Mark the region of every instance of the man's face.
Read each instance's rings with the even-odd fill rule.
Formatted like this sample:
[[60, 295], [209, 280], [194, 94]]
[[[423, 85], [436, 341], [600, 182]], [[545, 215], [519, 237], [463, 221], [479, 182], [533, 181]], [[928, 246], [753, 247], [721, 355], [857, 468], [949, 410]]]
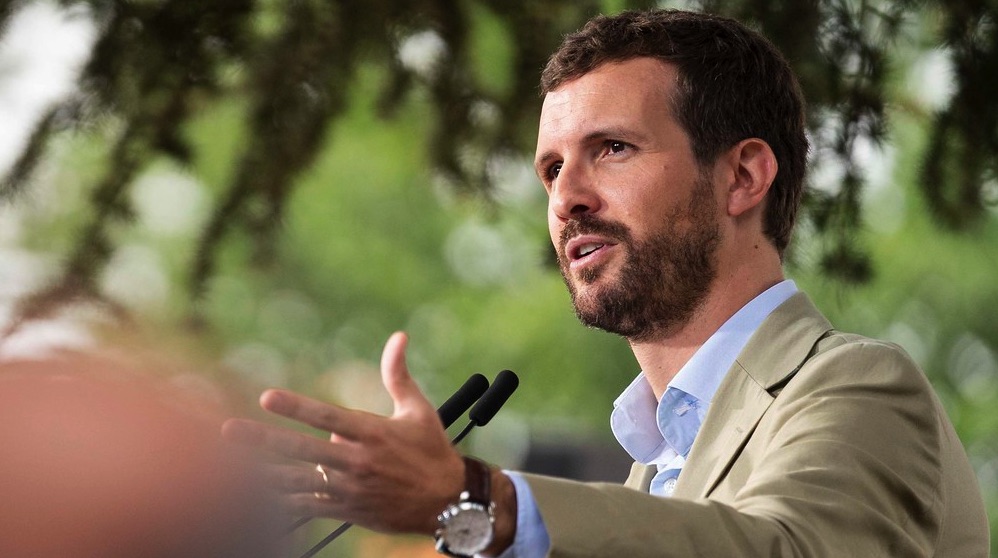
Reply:
[[547, 93], [541, 114], [535, 167], [549, 195], [548, 226], [577, 314], [582, 322], [640, 342], [671, 333], [686, 324], [701, 306], [716, 274], [715, 254], [720, 240], [717, 206], [709, 172], [697, 165], [686, 134], [671, 115], [670, 95], [675, 87], [676, 73], [674, 67], [647, 57], [619, 63], [608, 63]]

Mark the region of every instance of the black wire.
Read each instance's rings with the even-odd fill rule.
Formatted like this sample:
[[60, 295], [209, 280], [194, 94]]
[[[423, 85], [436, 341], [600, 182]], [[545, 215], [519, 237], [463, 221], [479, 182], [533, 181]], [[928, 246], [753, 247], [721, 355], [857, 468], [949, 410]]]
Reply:
[[310, 521], [313, 518], [309, 516], [300, 518], [294, 522], [291, 526], [286, 529], [285, 536], [291, 533]]
[[455, 446], [460, 443], [477, 424], [476, 422], [472, 421], [451, 441], [452, 446]]
[[351, 527], [353, 526], [353, 523], [345, 522], [321, 541], [314, 546], [301, 556], [301, 558], [310, 558], [313, 556]]

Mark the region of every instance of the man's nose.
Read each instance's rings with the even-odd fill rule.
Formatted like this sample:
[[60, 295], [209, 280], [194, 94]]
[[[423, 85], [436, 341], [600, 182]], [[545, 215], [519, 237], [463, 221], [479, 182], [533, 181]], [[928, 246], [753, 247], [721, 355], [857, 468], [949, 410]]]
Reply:
[[567, 220], [576, 219], [583, 215], [595, 213], [599, 211], [603, 203], [597, 191], [592, 169], [583, 164], [572, 164], [564, 163], [554, 182], [549, 199], [549, 207], [560, 220]]

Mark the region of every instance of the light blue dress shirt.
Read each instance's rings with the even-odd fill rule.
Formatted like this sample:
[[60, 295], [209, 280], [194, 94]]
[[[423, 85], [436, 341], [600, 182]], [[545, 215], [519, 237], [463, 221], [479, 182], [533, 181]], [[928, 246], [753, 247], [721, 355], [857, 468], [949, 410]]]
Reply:
[[[642, 371], [616, 400], [611, 415], [611, 428], [619, 443], [635, 461], [648, 465], [655, 465], [658, 470], [650, 488], [652, 495], [669, 496], [698, 430], [720, 383], [747, 342], [769, 314], [798, 291], [793, 281], [785, 280], [763, 292], [728, 319], [694, 354], [669, 383], [661, 401], [657, 400]], [[550, 546], [550, 539], [527, 482], [518, 473], [507, 471], [517, 493], [517, 529], [514, 543], [499, 558], [544, 558]]]

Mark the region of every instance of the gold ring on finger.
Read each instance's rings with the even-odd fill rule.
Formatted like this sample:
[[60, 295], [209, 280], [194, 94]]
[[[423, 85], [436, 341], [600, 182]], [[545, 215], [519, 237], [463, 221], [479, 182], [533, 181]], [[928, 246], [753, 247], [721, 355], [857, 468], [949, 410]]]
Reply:
[[329, 499], [332, 497], [328, 494], [329, 484], [329, 478], [327, 472], [324, 467], [320, 464], [316, 464], [315, 468], [319, 473], [321, 475], [324, 487], [324, 491], [317, 491], [313, 493], [316, 499]]

